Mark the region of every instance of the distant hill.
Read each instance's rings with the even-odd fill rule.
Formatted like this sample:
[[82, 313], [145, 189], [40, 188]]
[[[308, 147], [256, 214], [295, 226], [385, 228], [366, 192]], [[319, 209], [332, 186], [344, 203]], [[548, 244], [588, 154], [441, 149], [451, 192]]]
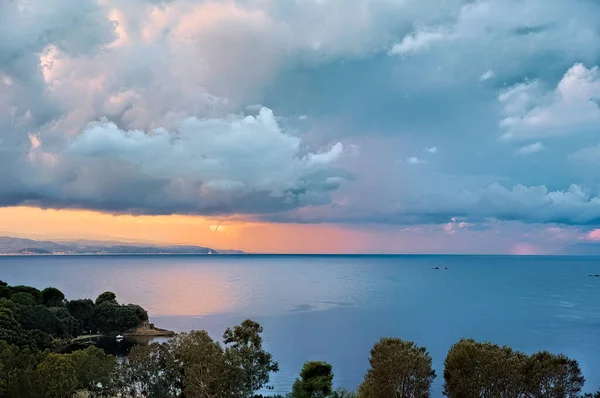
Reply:
[[216, 250], [211, 248], [198, 246], [177, 246], [179, 245], [165, 246], [146, 244], [142, 245], [118, 242], [84, 241], [63, 241], [57, 242], [8, 237], [0, 237], [0, 255], [6, 255], [10, 254], [19, 255], [39, 255], [82, 254], [195, 254], [244, 254], [244, 252], [239, 250]]

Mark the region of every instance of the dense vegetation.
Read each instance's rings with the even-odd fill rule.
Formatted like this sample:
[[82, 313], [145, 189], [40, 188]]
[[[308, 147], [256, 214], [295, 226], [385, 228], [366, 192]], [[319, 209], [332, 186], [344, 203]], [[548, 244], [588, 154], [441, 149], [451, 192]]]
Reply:
[[[94, 346], [65, 355], [52, 351], [58, 341], [85, 331], [112, 333], [137, 326], [148, 320], [147, 313], [139, 306], [118, 304], [113, 293], [107, 292], [100, 295], [95, 302], [88, 299], [67, 301], [60, 290], [49, 288], [42, 291], [27, 286], [10, 286], [0, 281], [0, 398], [144, 397], [155, 398], [257, 398], [257, 392], [269, 389], [270, 374], [278, 371], [278, 365], [262, 345], [262, 327], [251, 319], [225, 331], [221, 342], [213, 340], [204, 330], [180, 334], [167, 342], [134, 347], [126, 360], [119, 361]], [[584, 382], [578, 362], [563, 355], [541, 352], [529, 355], [493, 344], [463, 339], [450, 348], [444, 363], [443, 394], [451, 398], [600, 398], [600, 394], [582, 394]], [[436, 375], [432, 367], [432, 359], [425, 348], [398, 338], [383, 338], [373, 346], [369, 358], [370, 366], [357, 392], [333, 389], [334, 373], [331, 365], [321, 361], [305, 363], [286, 398], [427, 398]]]
[[54, 348], [60, 342], [85, 333], [99, 333], [103, 334], [120, 333], [136, 327], [148, 321], [148, 314], [141, 306], [130, 304], [122, 305], [117, 302], [115, 294], [111, 292], [102, 293], [94, 302], [89, 299], [67, 301], [63, 293], [58, 289], [50, 287], [41, 291], [33, 287], [25, 286], [10, 286], [4, 282], [0, 281], [0, 340], [21, 348], [26, 347], [34, 351]]

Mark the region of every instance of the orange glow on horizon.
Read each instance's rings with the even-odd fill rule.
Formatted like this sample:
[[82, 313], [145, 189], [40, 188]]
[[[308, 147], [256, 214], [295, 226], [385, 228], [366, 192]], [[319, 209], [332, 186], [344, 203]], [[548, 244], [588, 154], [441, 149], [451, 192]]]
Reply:
[[58, 210], [29, 207], [0, 207], [0, 235], [35, 239], [64, 240], [84, 239], [89, 240], [114, 240], [139, 243], [152, 243], [166, 245], [191, 245], [206, 246], [217, 249], [238, 249], [253, 253], [358, 253], [364, 250], [365, 236], [360, 231], [348, 229], [341, 226], [321, 224], [282, 224], [245, 221], [241, 218], [234, 220], [227, 220], [198, 216], [173, 215], [165, 216], [147, 216], [117, 215], [85, 210]]

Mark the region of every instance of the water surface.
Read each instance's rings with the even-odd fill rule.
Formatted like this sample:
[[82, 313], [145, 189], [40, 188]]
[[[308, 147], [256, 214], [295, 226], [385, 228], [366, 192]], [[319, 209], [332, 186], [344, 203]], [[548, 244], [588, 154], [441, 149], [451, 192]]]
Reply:
[[578, 360], [587, 379], [586, 390], [596, 389], [600, 384], [600, 279], [587, 276], [600, 273], [600, 257], [434, 256], [72, 256], [50, 257], [0, 257], [0, 278], [11, 284], [26, 284], [40, 288], [54, 286], [64, 291], [68, 298], [94, 297], [106, 290], [114, 291], [121, 303], [137, 303], [146, 308], [156, 326], [181, 331], [204, 328], [217, 338], [226, 327], [251, 318], [263, 324], [265, 344], [280, 364], [280, 373], [274, 378], [275, 392], [287, 393], [305, 360], [324, 360], [333, 364], [336, 385], [354, 389], [360, 383], [367, 367], [370, 347], [381, 337], [392, 336], [413, 340], [427, 347], [433, 358], [438, 376], [434, 386], [433, 397], [441, 396], [443, 361], [450, 346], [462, 337], [488, 340], [528, 352], [547, 350], [564, 353]]

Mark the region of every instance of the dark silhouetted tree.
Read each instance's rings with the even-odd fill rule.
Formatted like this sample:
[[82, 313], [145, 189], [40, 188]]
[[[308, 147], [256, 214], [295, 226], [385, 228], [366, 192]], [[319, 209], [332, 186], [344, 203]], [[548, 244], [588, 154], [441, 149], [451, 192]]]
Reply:
[[115, 293], [107, 291], [103, 293], [98, 296], [95, 302], [95, 305], [99, 305], [103, 303], [119, 304], [117, 302]]

